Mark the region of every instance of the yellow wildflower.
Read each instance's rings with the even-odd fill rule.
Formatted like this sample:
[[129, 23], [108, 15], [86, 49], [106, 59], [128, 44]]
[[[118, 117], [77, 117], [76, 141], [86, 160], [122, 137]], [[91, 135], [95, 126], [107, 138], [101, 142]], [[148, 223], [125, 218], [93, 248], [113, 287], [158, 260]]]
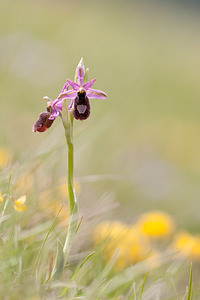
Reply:
[[15, 204], [14, 206], [15, 210], [22, 212], [20, 211], [26, 211], [27, 209], [27, 207], [25, 203], [26, 201], [26, 195], [24, 195], [22, 196], [16, 200], [15, 199]]
[[11, 159], [11, 154], [9, 150], [5, 148], [0, 148], [0, 168], [2, 168], [6, 167], [9, 163]]
[[129, 266], [143, 260], [147, 254], [149, 248], [148, 245], [147, 241], [142, 237], [136, 228], [132, 228], [127, 231], [127, 232], [123, 239], [120, 240], [117, 245], [117, 248], [119, 248], [119, 257], [117, 261], [115, 266], [117, 270], [121, 270], [128, 266]]
[[179, 251], [179, 253], [183, 256], [200, 261], [200, 236], [194, 236], [187, 232], [184, 232], [177, 234], [175, 237], [173, 245], [174, 249]]
[[101, 224], [95, 228], [94, 237], [95, 244], [98, 244], [104, 242], [104, 251], [105, 261], [109, 261], [112, 256], [118, 248], [118, 259], [115, 266], [117, 270], [121, 270], [130, 265], [144, 259], [148, 249], [147, 244], [143, 237], [139, 233], [136, 228], [131, 228], [131, 229], [124, 224], [119, 222], [110, 223], [106, 222]]
[[167, 214], [163, 212], [159, 211], [154, 211], [141, 215], [136, 224], [137, 227], [140, 232], [147, 237], [151, 239], [156, 239], [165, 238], [169, 236], [173, 233], [175, 225], [173, 219]]
[[108, 222], [103, 222], [97, 226], [94, 231], [94, 240], [96, 245], [106, 241], [108, 240], [110, 241], [111, 239], [113, 244], [113, 242], [117, 243], [118, 241], [119, 240], [123, 238], [126, 233], [128, 229], [128, 227], [124, 224], [120, 222], [112, 222], [114, 223]]
[[[66, 183], [63, 184], [63, 183], [56, 187], [53, 191], [49, 189], [42, 192], [40, 196], [39, 203], [43, 210], [47, 216], [56, 216], [60, 210], [59, 216], [58, 214], [58, 219], [61, 225], [68, 226], [69, 218], [69, 211], [67, 203], [68, 189], [67, 179], [65, 178], [61, 181]], [[77, 195], [80, 193], [80, 187], [79, 183], [75, 181], [74, 186]]]
[[2, 194], [0, 192], [0, 203], [2, 203], [4, 199], [3, 198]]
[[[66, 183], [61, 184], [59, 187], [59, 193], [62, 197], [66, 198], [66, 197], [68, 194], [68, 188], [67, 179], [65, 179], [62, 181]], [[80, 193], [80, 186], [79, 182], [75, 181], [74, 184], [74, 188], [76, 192], [77, 195], [81, 194]]]
[[26, 192], [30, 191], [33, 186], [34, 182], [34, 179], [32, 174], [23, 173], [19, 175], [16, 181], [16, 187], [15, 185], [16, 190], [22, 192]]
[[[55, 199], [55, 198], [51, 200], [51, 204], [50, 202], [47, 210], [48, 212], [49, 213], [55, 216], [59, 213], [58, 218], [61, 224], [65, 226], [68, 226], [69, 220], [69, 211], [67, 205], [63, 203], [57, 199]], [[59, 212], [60, 210], [60, 214]]]
[[62, 202], [62, 201], [58, 199], [57, 195], [52, 195], [52, 194], [51, 190], [46, 190], [41, 193], [39, 201], [40, 206], [45, 213], [46, 216], [49, 217], [56, 216], [60, 210], [58, 217], [58, 218], [60, 222], [61, 223], [66, 226], [68, 225], [69, 217], [69, 211], [66, 202]]

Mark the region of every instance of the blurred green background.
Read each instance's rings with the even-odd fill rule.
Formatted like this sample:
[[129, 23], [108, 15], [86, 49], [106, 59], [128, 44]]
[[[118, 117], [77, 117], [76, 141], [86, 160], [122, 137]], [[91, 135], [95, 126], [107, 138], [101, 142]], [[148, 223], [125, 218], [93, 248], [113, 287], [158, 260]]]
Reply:
[[[91, 117], [83, 122], [75, 121], [75, 176], [81, 187], [79, 198], [81, 210], [85, 219], [95, 218], [96, 222], [102, 219], [120, 219], [130, 223], [134, 221], [138, 214], [153, 209], [162, 209], [174, 216], [179, 228], [187, 228], [194, 232], [199, 232], [200, 222], [199, 212], [200, 149], [200, 90], [199, 86], [200, 70], [200, 28], [199, 7], [188, 3], [159, 1], [26, 1], [1, 1], [0, 21], [0, 91], [1, 95], [0, 146], [8, 148], [12, 153], [12, 166], [2, 172], [2, 177], [7, 179], [11, 168], [13, 172], [13, 181], [23, 169], [30, 170], [39, 181], [45, 184], [57, 184], [62, 176], [66, 176], [67, 170], [65, 138], [61, 120], [57, 119], [46, 133], [32, 133], [32, 127], [40, 112], [45, 111], [46, 103], [42, 98], [47, 95], [54, 100], [61, 90], [66, 78], [73, 78], [76, 66], [82, 56], [86, 67], [90, 68], [89, 79], [98, 77], [94, 87], [108, 93], [108, 101], [91, 100]], [[37, 196], [28, 198], [28, 205], [37, 201]]]

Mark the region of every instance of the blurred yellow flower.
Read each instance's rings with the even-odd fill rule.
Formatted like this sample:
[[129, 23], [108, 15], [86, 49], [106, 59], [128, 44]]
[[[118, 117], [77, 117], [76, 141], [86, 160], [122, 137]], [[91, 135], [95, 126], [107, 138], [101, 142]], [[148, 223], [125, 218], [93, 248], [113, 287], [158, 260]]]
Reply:
[[11, 153], [8, 149], [4, 148], [0, 148], [0, 168], [4, 168], [8, 166], [7, 165], [10, 163], [11, 159]]
[[34, 178], [32, 174], [23, 173], [19, 175], [16, 181], [16, 185], [15, 186], [16, 190], [22, 192], [26, 192], [31, 191], [31, 190], [33, 187], [34, 182]]
[[173, 246], [174, 249], [179, 251], [179, 254], [186, 257], [200, 261], [200, 236], [194, 236], [189, 233], [185, 231], [185, 232], [180, 233], [175, 236]]
[[117, 249], [118, 251], [118, 258], [115, 267], [119, 271], [130, 265], [140, 261], [144, 258], [148, 250], [147, 241], [140, 234], [136, 228], [130, 228], [124, 224], [120, 222], [108, 223], [110, 222], [104, 222], [96, 227], [94, 231], [94, 241], [96, 245], [97, 245], [103, 242], [103, 247], [104, 246], [103, 250], [106, 262], [107, 260], [108, 262]]
[[[48, 212], [49, 213], [55, 216], [59, 213], [58, 218], [59, 219], [59, 223], [64, 226], [68, 226], [69, 222], [69, 211], [67, 205], [63, 203], [57, 199], [52, 199], [52, 200], [47, 210]], [[60, 210], [60, 214], [59, 212]]]
[[[58, 189], [59, 191], [59, 193], [61, 196], [66, 198], [66, 197], [68, 194], [68, 189], [67, 178], [63, 179], [65, 180], [61, 180], [66, 183], [61, 184]], [[75, 181], [74, 184], [74, 188], [76, 192], [77, 195], [81, 194], [80, 193], [80, 186], [79, 182]]]
[[4, 199], [3, 198], [2, 194], [0, 192], [0, 203], [2, 203]]
[[15, 201], [14, 203], [16, 204], [14, 206], [15, 210], [22, 212], [20, 211], [26, 211], [27, 209], [27, 207], [25, 203], [26, 201], [26, 195], [24, 195], [22, 196], [16, 200]]
[[94, 241], [96, 245], [106, 241], [107, 240], [112, 240], [112, 244], [113, 242], [117, 243], [118, 241], [118, 240], [122, 239], [128, 230], [128, 227], [124, 224], [120, 222], [103, 222], [97, 226], [94, 230]]
[[[69, 212], [67, 200], [68, 194], [68, 187], [67, 180], [66, 178], [62, 178], [61, 182], [67, 182], [61, 184], [53, 189], [54, 190], [48, 189], [43, 191], [40, 196], [39, 201], [40, 206], [45, 213], [48, 217], [55, 216], [57, 215], [60, 210], [60, 212], [58, 216], [58, 219], [60, 224], [66, 226], [68, 226], [69, 220]], [[80, 185], [79, 183], [75, 181], [74, 186], [77, 196], [80, 192]]]
[[142, 237], [136, 228], [132, 228], [127, 231], [125, 237], [118, 241], [117, 248], [119, 248], [119, 256], [118, 260], [115, 265], [116, 269], [120, 271], [121, 270], [131, 265], [141, 261], [145, 258], [149, 249], [148, 245], [147, 240]]
[[[39, 199], [39, 204], [46, 216], [49, 217], [53, 216], [55, 217], [58, 213], [60, 211], [58, 218], [61, 224], [66, 226], [68, 225], [69, 217], [69, 211], [66, 202], [62, 202], [62, 201], [58, 199], [58, 195], [56, 193], [52, 195], [52, 191], [50, 190], [46, 190], [42, 192]], [[61, 212], [60, 210], [61, 208]]]
[[169, 236], [173, 233], [175, 226], [173, 219], [167, 214], [163, 212], [159, 211], [154, 211], [147, 213], [140, 216], [136, 224], [136, 225], [138, 229], [141, 233], [142, 234], [151, 239], [156, 239], [165, 238]]

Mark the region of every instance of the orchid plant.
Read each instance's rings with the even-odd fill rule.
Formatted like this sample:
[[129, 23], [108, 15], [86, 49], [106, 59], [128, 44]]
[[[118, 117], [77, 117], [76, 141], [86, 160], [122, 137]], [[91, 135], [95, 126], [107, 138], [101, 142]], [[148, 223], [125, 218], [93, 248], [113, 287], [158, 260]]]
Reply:
[[[78, 226], [78, 202], [73, 184], [74, 180], [73, 171], [74, 162], [73, 135], [73, 124], [74, 118], [77, 120], [84, 120], [88, 118], [90, 114], [90, 104], [89, 100], [94, 98], [101, 99], [107, 99], [107, 96], [105, 92], [91, 88], [95, 82], [96, 78], [88, 82], [87, 81], [88, 72], [89, 70], [84, 67], [83, 59], [81, 59], [76, 69], [74, 82], [68, 78], [61, 92], [57, 98], [53, 102], [48, 96], [44, 97], [47, 102], [47, 108], [46, 112], [42, 112], [33, 127], [33, 132], [43, 132], [50, 128], [57, 117], [60, 116], [62, 120], [65, 130], [66, 140], [68, 148], [68, 188], [69, 210], [69, 224], [65, 242], [63, 247], [59, 246], [58, 252], [54, 269], [51, 278], [58, 278], [62, 273], [64, 266], [68, 260], [69, 255], [71, 248]], [[69, 98], [71, 101], [69, 105], [66, 103]]]

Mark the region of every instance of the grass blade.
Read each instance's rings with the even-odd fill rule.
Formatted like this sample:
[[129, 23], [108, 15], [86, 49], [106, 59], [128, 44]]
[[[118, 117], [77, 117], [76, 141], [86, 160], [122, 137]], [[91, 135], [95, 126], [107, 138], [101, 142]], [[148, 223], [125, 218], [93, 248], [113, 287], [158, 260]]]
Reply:
[[143, 294], [144, 288], [146, 281], [148, 273], [148, 270], [145, 275], [142, 287], [140, 295], [140, 300], [142, 300], [142, 296]]
[[52, 223], [51, 227], [50, 227], [44, 240], [37, 256], [36, 259], [33, 269], [33, 273], [36, 270], [41, 254], [44, 247], [48, 238], [56, 223], [58, 216], [60, 213], [63, 207], [63, 205], [58, 212]]
[[71, 280], [74, 280], [80, 270], [83, 266], [88, 260], [89, 259], [95, 254], [95, 251], [94, 251], [88, 255], [79, 266], [72, 277]]
[[135, 283], [134, 281], [130, 288], [126, 296], [125, 300], [136, 300], [136, 292], [135, 287]]
[[193, 287], [192, 283], [193, 285], [193, 267], [191, 262], [190, 275], [189, 288], [187, 300], [192, 300]]

